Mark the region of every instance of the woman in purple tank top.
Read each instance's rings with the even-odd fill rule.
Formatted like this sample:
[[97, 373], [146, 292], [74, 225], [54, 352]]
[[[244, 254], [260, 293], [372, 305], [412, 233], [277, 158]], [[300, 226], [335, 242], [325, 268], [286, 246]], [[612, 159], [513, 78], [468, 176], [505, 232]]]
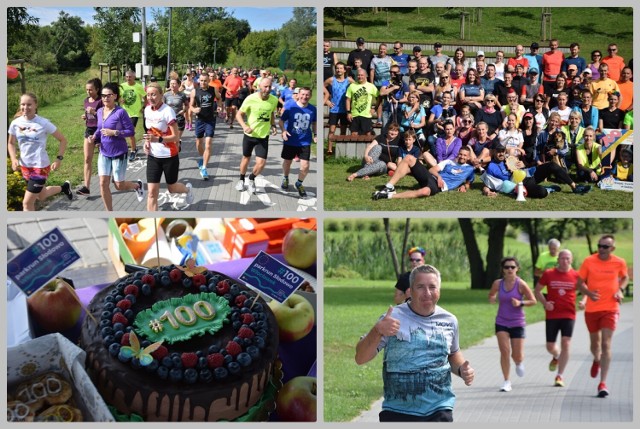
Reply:
[[500, 390], [507, 392], [512, 390], [510, 379], [510, 359], [512, 358], [516, 366], [516, 374], [521, 378], [524, 374], [524, 343], [525, 333], [524, 328], [526, 324], [523, 306], [532, 306], [536, 304], [536, 300], [528, 284], [516, 275], [520, 265], [515, 257], [505, 257], [501, 262], [503, 277], [494, 281], [489, 293], [489, 302], [493, 304], [498, 302], [498, 310], [495, 323], [495, 330], [500, 352], [500, 360], [504, 381]]

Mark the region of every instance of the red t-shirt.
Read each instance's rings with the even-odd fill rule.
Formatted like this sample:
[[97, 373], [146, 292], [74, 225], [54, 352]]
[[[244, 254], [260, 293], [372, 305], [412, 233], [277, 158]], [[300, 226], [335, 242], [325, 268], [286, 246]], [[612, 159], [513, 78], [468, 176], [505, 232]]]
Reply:
[[239, 76], [234, 76], [229, 75], [225, 80], [224, 86], [226, 89], [226, 94], [227, 98], [237, 98], [239, 94], [239, 89], [242, 87], [243, 81]]
[[543, 81], [555, 81], [557, 76], [561, 71], [561, 66], [564, 59], [564, 55], [561, 51], [557, 50], [553, 52], [548, 51], [543, 54]]
[[575, 320], [576, 316], [576, 290], [578, 274], [574, 269], [564, 272], [559, 271], [556, 267], [544, 271], [544, 272], [538, 283], [546, 286], [547, 292], [546, 300], [554, 303], [554, 309], [550, 311], [546, 311], [546, 319], [570, 319]]
[[509, 58], [507, 65], [508, 66], [512, 66], [515, 71], [516, 64], [520, 64], [524, 67], [525, 71], [528, 69], [529, 65], [528, 59], [524, 57], [517, 59], [514, 56], [513, 58]]

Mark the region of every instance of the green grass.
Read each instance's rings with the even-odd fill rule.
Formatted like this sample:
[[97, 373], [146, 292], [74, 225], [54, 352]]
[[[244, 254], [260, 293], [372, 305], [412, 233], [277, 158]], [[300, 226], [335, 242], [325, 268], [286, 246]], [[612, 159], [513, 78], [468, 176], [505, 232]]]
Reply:
[[[361, 168], [360, 160], [354, 159], [324, 159], [324, 206], [326, 210], [394, 211], [547, 211], [629, 211], [633, 209], [632, 193], [617, 191], [605, 191], [595, 188], [586, 195], [573, 195], [567, 185], [561, 184], [562, 192], [554, 193], [543, 199], [535, 199], [527, 198], [525, 203], [515, 201], [513, 197], [505, 195], [489, 198], [481, 195], [482, 183], [478, 174], [468, 194], [455, 191], [442, 193], [427, 198], [382, 200], [372, 201], [371, 196], [372, 192], [384, 186], [388, 180], [388, 176], [376, 176], [367, 181], [358, 178], [351, 182], [346, 181], [347, 176]], [[413, 177], [409, 176], [402, 179], [396, 186], [397, 192], [418, 189], [417, 183]]]
[[[364, 365], [358, 366], [354, 361], [355, 347], [361, 335], [365, 335], [393, 301], [393, 284], [389, 282], [377, 282], [358, 280], [336, 282], [332, 279], [325, 279], [324, 333], [324, 376], [325, 421], [349, 421], [358, 415], [361, 411], [369, 408], [372, 402], [382, 396], [382, 382], [381, 377], [382, 355]], [[492, 335], [497, 306], [488, 304], [486, 290], [471, 290], [461, 283], [452, 284], [444, 282], [440, 305], [457, 316], [460, 324], [460, 340], [461, 348], [465, 349]], [[544, 319], [542, 306], [528, 307], [526, 312], [528, 324]]]
[[[374, 14], [369, 7], [366, 12], [349, 17], [346, 27], [347, 40], [353, 40], [357, 37], [363, 37], [368, 41], [384, 41], [388, 42], [399, 40], [405, 44], [405, 52], [411, 53], [411, 47], [416, 43], [431, 44], [438, 40], [444, 44], [465, 45], [483, 44], [501, 46], [514, 46], [522, 43], [526, 48], [534, 41], [538, 41], [544, 48], [547, 42], [541, 42], [541, 8], [522, 8], [482, 7], [482, 22], [472, 22], [470, 26], [470, 37], [466, 40], [460, 40], [460, 8], [421, 7], [419, 8], [393, 8]], [[582, 56], [589, 60], [591, 50], [599, 49], [606, 55], [606, 46], [614, 40], [618, 45], [619, 54], [627, 60], [633, 56], [633, 20], [632, 7], [605, 7], [599, 8], [589, 7], [552, 7], [552, 37], [559, 39], [561, 47], [566, 47], [573, 42], [580, 43]], [[330, 39], [343, 39], [342, 24], [324, 15], [324, 37]], [[506, 52], [505, 58], [513, 56], [513, 49]], [[495, 53], [485, 49], [485, 53], [489, 58]], [[475, 9], [467, 7], [467, 12]], [[450, 55], [454, 52], [443, 52]]]

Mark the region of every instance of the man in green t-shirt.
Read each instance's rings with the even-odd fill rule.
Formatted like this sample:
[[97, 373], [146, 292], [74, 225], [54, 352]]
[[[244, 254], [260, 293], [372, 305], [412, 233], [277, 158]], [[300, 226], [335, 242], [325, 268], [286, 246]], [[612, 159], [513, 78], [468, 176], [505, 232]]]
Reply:
[[278, 105], [278, 99], [270, 93], [272, 81], [272, 77], [264, 77], [259, 84], [259, 90], [248, 96], [242, 104], [236, 115], [236, 119], [244, 131], [243, 144], [243, 154], [240, 166], [240, 179], [236, 185], [236, 190], [241, 191], [245, 190], [245, 176], [254, 148], [256, 157], [255, 164], [249, 177], [248, 186], [249, 193], [256, 193], [255, 177], [261, 173], [265, 166], [268, 153], [268, 141], [272, 125], [275, 124], [274, 113]]
[[367, 81], [366, 73], [364, 69], [358, 69], [357, 82], [349, 85], [346, 94], [346, 100], [347, 120], [351, 123], [350, 128], [351, 134], [358, 135], [367, 135], [372, 133], [372, 117], [373, 101], [377, 99], [379, 92], [375, 85]]
[[557, 264], [558, 256], [561, 244], [559, 240], [553, 238], [548, 241], [548, 251], [541, 253], [538, 257], [535, 264], [534, 270], [535, 284], [538, 280], [547, 269], [554, 268]]
[[[146, 93], [142, 85], [135, 81], [136, 78], [134, 70], [128, 70], [125, 74], [126, 81], [120, 84], [120, 104], [125, 110], [129, 116], [135, 129], [143, 108], [146, 103]], [[137, 153], [135, 134], [130, 137], [130, 141], [131, 151], [129, 155], [129, 160], [130, 162], [134, 161]]]

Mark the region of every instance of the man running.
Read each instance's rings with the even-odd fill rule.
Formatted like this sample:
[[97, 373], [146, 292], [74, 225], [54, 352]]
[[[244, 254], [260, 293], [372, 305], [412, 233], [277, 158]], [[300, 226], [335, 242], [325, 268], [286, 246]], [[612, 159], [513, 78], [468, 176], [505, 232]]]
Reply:
[[226, 111], [227, 123], [229, 124], [229, 128], [232, 129], [234, 120], [237, 110], [240, 105], [239, 101], [240, 89], [245, 86], [243, 79], [239, 76], [237, 67], [233, 67], [229, 75], [224, 81], [223, 87], [226, 91], [225, 105]]
[[218, 106], [216, 102], [221, 103], [221, 97], [217, 89], [209, 85], [209, 76], [206, 74], [202, 74], [199, 79], [199, 87], [194, 90], [191, 94], [190, 104], [192, 113], [196, 114], [196, 125], [195, 129], [196, 143], [196, 147], [201, 158], [197, 162], [200, 174], [204, 181], [210, 179], [207, 170], [207, 166], [211, 153], [211, 145], [215, 130]]
[[296, 155], [300, 160], [300, 169], [298, 174], [298, 178], [294, 185], [301, 198], [305, 198], [307, 195], [303, 185], [304, 180], [309, 171], [309, 164], [311, 149], [311, 143], [317, 141], [316, 134], [317, 110], [315, 106], [308, 104], [312, 94], [311, 88], [307, 87], [303, 87], [299, 90], [297, 102], [289, 103], [280, 118], [279, 124], [282, 131], [283, 145], [281, 156], [283, 160], [283, 176], [281, 187], [283, 190], [287, 190], [289, 186], [289, 174], [292, 161]]
[[[545, 309], [546, 319], [546, 349], [553, 356], [549, 366], [549, 371], [558, 371], [554, 381], [554, 386], [564, 387], [563, 373], [568, 362], [570, 350], [570, 344], [576, 317], [576, 308], [575, 303], [578, 274], [572, 267], [573, 256], [570, 250], [564, 249], [557, 256], [557, 267], [546, 270], [536, 285], [534, 291], [535, 296]], [[556, 344], [557, 334], [561, 332], [561, 343], [559, 351]], [[546, 294], [541, 293], [546, 286]]]
[[126, 81], [120, 84], [120, 90], [121, 96], [119, 101], [121, 105], [125, 110], [131, 120], [134, 130], [134, 135], [130, 136], [129, 139], [131, 150], [128, 157], [129, 162], [133, 162], [137, 154], [138, 150], [136, 146], [135, 133], [135, 129], [142, 110], [146, 103], [146, 93], [141, 83], [137, 82], [134, 70], [128, 70], [125, 74]]
[[612, 254], [615, 249], [615, 239], [613, 235], [603, 235], [598, 241], [598, 251], [584, 260], [578, 272], [578, 290], [586, 296], [580, 303], [580, 307], [585, 309], [585, 320], [590, 336], [590, 349], [594, 358], [591, 368], [590, 374], [592, 378], [596, 378], [600, 372], [600, 382], [597, 389], [597, 396], [603, 398], [609, 395], [606, 383], [609, 368], [612, 357], [611, 345], [613, 333], [616, 328], [619, 317], [619, 305], [623, 298], [629, 280], [626, 262], [621, 258]]
[[274, 114], [278, 104], [278, 99], [270, 94], [272, 78], [263, 78], [259, 85], [259, 91], [250, 95], [245, 99], [236, 115], [237, 120], [244, 132], [243, 145], [243, 156], [240, 165], [240, 178], [236, 185], [236, 190], [241, 191], [245, 190], [245, 175], [255, 147], [256, 160], [248, 181], [248, 190], [250, 194], [256, 192], [255, 177], [261, 173], [265, 166], [268, 153], [268, 141], [271, 127], [275, 121]]

